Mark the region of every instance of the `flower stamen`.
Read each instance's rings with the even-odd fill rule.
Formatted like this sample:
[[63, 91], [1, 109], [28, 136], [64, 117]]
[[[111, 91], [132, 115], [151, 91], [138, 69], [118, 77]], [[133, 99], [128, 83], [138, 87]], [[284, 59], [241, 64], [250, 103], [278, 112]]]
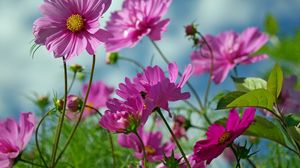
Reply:
[[83, 29], [84, 27], [84, 20], [82, 16], [78, 14], [74, 14], [72, 15], [68, 18], [66, 23], [67, 29], [73, 32], [77, 32]]
[[218, 139], [219, 144], [223, 144], [228, 140], [231, 138], [231, 134], [228, 132], [224, 132], [222, 136]]

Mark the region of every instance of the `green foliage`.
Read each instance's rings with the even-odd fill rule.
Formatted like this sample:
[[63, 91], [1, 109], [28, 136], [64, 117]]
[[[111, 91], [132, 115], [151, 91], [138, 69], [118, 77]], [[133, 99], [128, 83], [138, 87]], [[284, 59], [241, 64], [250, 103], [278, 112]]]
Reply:
[[267, 89], [267, 82], [264, 80], [260, 78], [252, 77], [243, 78], [245, 77], [241, 78], [233, 78], [233, 80], [235, 83], [236, 89], [239, 91], [246, 92], [257, 89]]
[[245, 94], [247, 92], [235, 91], [234, 92], [230, 92], [224, 96], [220, 99], [217, 105], [217, 109], [223, 109], [228, 108], [227, 105], [234, 101], [237, 98]]
[[[249, 126], [249, 127], [243, 134], [243, 135], [254, 136], [256, 137], [268, 139], [276, 142], [283, 145], [286, 145], [285, 141], [284, 136], [279, 128], [274, 124], [270, 121], [262, 117], [258, 116], [256, 116], [253, 123]], [[225, 125], [227, 120], [227, 118], [223, 118], [223, 119], [216, 121], [216, 123], [223, 125]]]
[[279, 27], [276, 19], [272, 14], [268, 14], [265, 18], [264, 23], [265, 31], [270, 35], [276, 35], [278, 33], [279, 29]]
[[279, 97], [282, 87], [283, 83], [283, 73], [279, 65], [277, 63], [273, 68], [269, 76], [267, 86], [267, 90], [275, 96], [276, 98]]

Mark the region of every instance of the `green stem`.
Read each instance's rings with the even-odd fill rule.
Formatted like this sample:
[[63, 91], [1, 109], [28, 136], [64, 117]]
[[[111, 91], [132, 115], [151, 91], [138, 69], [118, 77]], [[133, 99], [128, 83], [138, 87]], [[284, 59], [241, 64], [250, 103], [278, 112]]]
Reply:
[[158, 107], [157, 111], [160, 116], [164, 122], [167, 127], [169, 131], [172, 136], [172, 137], [180, 151], [188, 167], [189, 168], [191, 168], [191, 166], [182, 148], [177, 139], [168, 123], [162, 113], [160, 109]]
[[57, 164], [67, 148], [73, 138], [82, 118], [86, 103], [87, 103], [87, 101], [91, 87], [93, 79], [94, 72], [96, 60], [96, 56], [94, 55], [93, 54], [93, 59], [91, 72], [89, 82], [88, 87], [83, 104], [82, 109], [81, 107], [80, 114], [78, 120], [75, 125], [72, 131], [71, 132], [71, 133], [66, 142], [66, 143], [62, 149], [62, 150], [58, 156], [58, 157], [55, 162], [54, 167]]
[[144, 158], [143, 156], [144, 160], [144, 164], [145, 168], [147, 168], [147, 158], [146, 151], [144, 143], [142, 139], [138, 133], [137, 131], [132, 132], [137, 136], [142, 146], [143, 154]]
[[[199, 105], [202, 110], [204, 109], [204, 107], [200, 98], [193, 86], [187, 81], [186, 83], [189, 88], [195, 97]], [[152, 40], [150, 38], [150, 42], [151, 41], [153, 45], [156, 49], [165, 62], [168, 64], [170, 63], [166, 56], [163, 53], [156, 43]], [[179, 76], [182, 76], [182, 74], [183, 73], [179, 72]]]
[[54, 144], [52, 152], [51, 163], [51, 168], [55, 167], [56, 154], [58, 149], [60, 138], [62, 130], [64, 120], [65, 116], [67, 100], [68, 89], [67, 74], [67, 67], [65, 58], [63, 57], [64, 75], [64, 101], [63, 110], [59, 118], [59, 120], [56, 131], [55, 136]]
[[[113, 168], [115, 168], [116, 162], [115, 153], [113, 141], [111, 132], [110, 132], [107, 130], [108, 135], [111, 148], [112, 154], [113, 164]], [[86, 106], [86, 107], [94, 110], [98, 113], [101, 118], [103, 116], [98, 109], [95, 108], [91, 106], [87, 105]]]
[[253, 161], [248, 158], [247, 159], [247, 160], [252, 167], [252, 168], [256, 168], [256, 166]]
[[20, 161], [24, 163], [28, 164], [39, 167], [45, 167], [42, 165], [40, 165], [36, 163], [30, 162], [32, 161], [25, 160], [20, 158], [20, 159], [17, 160]]
[[49, 114], [54, 110], [54, 108], [52, 109], [47, 112], [46, 113], [41, 119], [38, 124], [36, 129], [35, 136], [35, 141], [37, 149], [41, 159], [42, 159], [42, 161], [44, 165], [44, 166], [48, 168], [47, 164], [43, 156], [39, 143], [38, 137], [39, 133], [39, 129], [41, 125]]
[[122, 60], [135, 64], [136, 66], [143, 70], [144, 68], [144, 66], [140, 64], [140, 63], [135, 60], [130, 58], [124, 57], [119, 56], [119, 59]]
[[70, 85], [68, 89], [68, 92], [69, 94], [72, 88], [76, 78], [77, 72], [74, 72], [73, 75], [73, 77]]
[[240, 168], [241, 167], [240, 164], [240, 160], [232, 144], [231, 143], [230, 147], [235, 156], [237, 163], [236, 168]]

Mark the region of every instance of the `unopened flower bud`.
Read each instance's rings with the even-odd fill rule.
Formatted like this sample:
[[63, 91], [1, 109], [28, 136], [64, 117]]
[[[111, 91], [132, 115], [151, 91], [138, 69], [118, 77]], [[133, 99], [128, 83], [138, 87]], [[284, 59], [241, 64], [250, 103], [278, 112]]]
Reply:
[[41, 96], [37, 98], [36, 102], [37, 106], [41, 107], [39, 108], [45, 108], [48, 104], [49, 106], [49, 97], [47, 96]]
[[55, 103], [55, 105], [58, 111], [59, 109], [59, 111], [63, 110], [64, 102], [64, 100], [62, 99], [57, 99]]
[[76, 76], [78, 80], [83, 81], [84, 81], [86, 76], [85, 75], [84, 73], [80, 72], [79, 73], [78, 72]]
[[194, 37], [197, 33], [197, 29], [195, 25], [193, 24], [189, 24], [191, 25], [187, 25], [185, 28], [186, 37], [187, 36], [193, 36]]
[[72, 112], [76, 112], [81, 109], [83, 102], [81, 98], [77, 96], [73, 95], [69, 95], [67, 98], [67, 107], [68, 111]]
[[174, 166], [174, 168], [177, 167], [175, 168], [179, 167], [180, 159], [176, 159], [174, 153], [173, 149], [172, 152], [172, 153], [170, 157], [166, 157], [168, 156], [164, 155], [164, 165], [167, 167], [173, 168]]
[[81, 72], [83, 71], [83, 67], [81, 65], [77, 64], [74, 64], [70, 66], [70, 70], [74, 72], [74, 73]]
[[106, 62], [108, 64], [116, 64], [118, 60], [119, 56], [119, 53], [115, 52], [111, 52], [113, 53], [107, 53]]

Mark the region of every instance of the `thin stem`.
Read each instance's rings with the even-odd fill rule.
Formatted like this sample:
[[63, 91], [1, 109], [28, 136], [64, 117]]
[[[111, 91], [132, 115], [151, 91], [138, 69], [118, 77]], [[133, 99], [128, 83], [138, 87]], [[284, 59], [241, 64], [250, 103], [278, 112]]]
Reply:
[[76, 70], [73, 74], [72, 80], [70, 85], [68, 89], [68, 92], [69, 94], [72, 88], [76, 78], [77, 73]]
[[210, 71], [210, 77], [208, 81], [207, 87], [205, 93], [205, 95], [204, 104], [207, 109], [207, 107], [209, 92], [211, 87], [213, 72], [214, 68], [214, 58], [213, 51], [211, 47], [204, 36], [199, 32], [197, 32], [200, 36], [203, 41], [209, 50], [211, 56]]
[[130, 58], [124, 57], [119, 56], [119, 59], [122, 60], [135, 64], [136, 66], [143, 70], [144, 68], [144, 66], [140, 64], [140, 63], [135, 60]]
[[59, 145], [60, 138], [62, 129], [65, 116], [66, 109], [67, 97], [68, 92], [67, 71], [67, 67], [65, 58], [63, 57], [64, 75], [64, 103], [62, 112], [60, 116], [58, 124], [55, 135], [55, 139], [53, 148], [52, 153], [51, 162], [51, 166], [49, 167], [55, 167], [55, 163], [57, 150]]
[[18, 161], [20, 161], [24, 163], [28, 164], [39, 167], [45, 167], [45, 166], [35, 163], [34, 163], [30, 161], [19, 158]]
[[147, 168], [147, 158], [146, 151], [144, 143], [142, 139], [138, 133], [137, 131], [132, 132], [137, 136], [142, 146], [143, 154], [144, 158], [143, 156], [144, 160], [144, 164], [145, 168]]
[[160, 116], [164, 122], [167, 127], [169, 131], [172, 136], [172, 137], [180, 151], [188, 167], [189, 168], [191, 168], [191, 166], [184, 152], [177, 139], [168, 123], [162, 113], [160, 109], [158, 107], [157, 111]]
[[252, 167], [252, 168], [256, 168], [256, 166], [252, 160], [248, 158], [247, 159], [247, 160]]
[[[113, 164], [113, 168], [115, 168], [116, 162], [115, 153], [113, 141], [111, 131], [110, 133], [107, 129], [107, 131], [109, 138], [111, 148], [112, 154]], [[91, 106], [87, 105], [86, 106], [86, 107], [91, 109], [95, 110], [100, 117], [101, 117], [103, 116], [98, 109], [95, 108]]]
[[230, 147], [235, 156], [237, 163], [236, 168], [240, 168], [241, 167], [240, 164], [240, 160], [232, 144], [231, 143]]
[[47, 112], [46, 113], [41, 119], [38, 124], [36, 128], [35, 137], [35, 141], [38, 152], [43, 163], [46, 168], [48, 168], [48, 166], [43, 156], [39, 143], [38, 137], [39, 133], [39, 129], [41, 125], [49, 114], [54, 110], [54, 108], [52, 109]]
[[[202, 110], [204, 109], [204, 107], [200, 98], [193, 86], [187, 81], [186, 83], [189, 88], [195, 97], [199, 105]], [[167, 58], [163, 53], [156, 43], [152, 40], [150, 38], [150, 42], [151, 41], [153, 45], [156, 49], [160, 55], [167, 64], [171, 63], [170, 62]], [[182, 76], [182, 74], [183, 73], [179, 72], [179, 76]]]
[[116, 166], [116, 162], [115, 153], [113, 141], [112, 134], [108, 131], [107, 130], [108, 134], [109, 140], [111, 148], [111, 152], [113, 161], [113, 166], [111, 167], [115, 168]]
[[91, 72], [89, 82], [88, 87], [85, 98], [83, 103], [78, 120], [75, 125], [72, 131], [71, 132], [71, 133], [66, 142], [66, 143], [62, 149], [62, 150], [58, 156], [58, 157], [55, 162], [54, 167], [57, 164], [67, 148], [73, 138], [82, 118], [86, 103], [87, 103], [87, 101], [91, 87], [93, 79], [94, 71], [95, 67], [96, 57], [97, 56], [93, 55], [93, 59]]

